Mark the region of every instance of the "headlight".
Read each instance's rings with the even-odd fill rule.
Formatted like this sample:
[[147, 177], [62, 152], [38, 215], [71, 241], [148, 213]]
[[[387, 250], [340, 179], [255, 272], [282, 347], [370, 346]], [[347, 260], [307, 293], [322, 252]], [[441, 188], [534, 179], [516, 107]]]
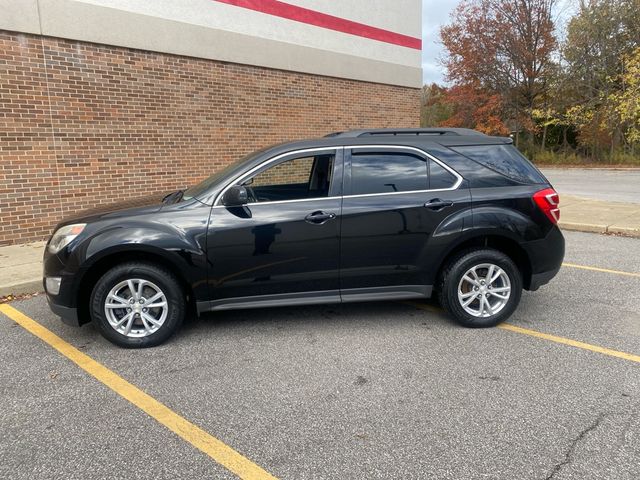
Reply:
[[61, 250], [80, 234], [85, 228], [86, 224], [70, 224], [72, 225], [67, 225], [60, 228], [53, 234], [48, 246], [48, 251], [53, 254], [57, 253]]

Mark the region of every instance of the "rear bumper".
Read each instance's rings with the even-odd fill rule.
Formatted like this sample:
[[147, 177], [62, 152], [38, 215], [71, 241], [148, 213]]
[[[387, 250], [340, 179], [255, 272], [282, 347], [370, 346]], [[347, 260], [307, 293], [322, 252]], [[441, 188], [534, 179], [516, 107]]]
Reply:
[[550, 282], [550, 280], [554, 278], [559, 271], [560, 267], [556, 269], [540, 273], [532, 274], [530, 283], [529, 290], [534, 291], [540, 287]]
[[78, 318], [77, 308], [64, 306], [57, 304], [53, 301], [49, 295], [47, 295], [47, 300], [49, 307], [54, 314], [58, 315], [65, 324], [78, 327], [81, 325]]
[[560, 269], [564, 258], [565, 248], [565, 240], [560, 230], [557, 226], [553, 226], [545, 238], [525, 244], [524, 247], [528, 255], [531, 266], [531, 277], [529, 285], [525, 285], [526, 290], [536, 290], [541, 286], [547, 284], [550, 280], [554, 278]]

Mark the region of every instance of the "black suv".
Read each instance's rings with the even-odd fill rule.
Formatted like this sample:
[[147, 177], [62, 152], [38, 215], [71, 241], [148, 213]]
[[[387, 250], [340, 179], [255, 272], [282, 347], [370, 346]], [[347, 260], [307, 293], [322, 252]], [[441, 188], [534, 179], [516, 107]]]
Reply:
[[436, 291], [443, 307], [460, 324], [470, 327], [490, 327], [508, 318], [518, 306], [522, 289], [535, 290], [556, 275], [564, 257], [564, 239], [557, 225], [559, 197], [544, 177], [506, 138], [492, 137], [467, 129], [406, 129], [398, 130], [364, 130], [334, 133], [323, 138], [277, 145], [252, 154], [184, 191], [123, 203], [83, 213], [59, 223], [44, 253], [44, 283], [50, 308], [68, 324], [79, 325], [93, 320], [105, 338], [123, 347], [142, 347], [160, 344], [179, 328], [188, 312], [339, 302], [428, 298]]

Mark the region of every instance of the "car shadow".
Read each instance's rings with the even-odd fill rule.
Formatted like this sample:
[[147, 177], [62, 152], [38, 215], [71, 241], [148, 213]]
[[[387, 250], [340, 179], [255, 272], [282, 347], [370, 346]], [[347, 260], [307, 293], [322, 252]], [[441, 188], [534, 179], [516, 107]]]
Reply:
[[[205, 313], [198, 317], [192, 315], [182, 328], [180, 336], [190, 336], [213, 329], [217, 330], [256, 329], [267, 330], [271, 329], [280, 330], [284, 328], [302, 331], [311, 328], [327, 328], [333, 326], [368, 329], [375, 328], [388, 328], [392, 321], [396, 326], [400, 323], [417, 324], [423, 326], [445, 328], [457, 328], [440, 308], [436, 300], [414, 300], [406, 302], [398, 301], [389, 301], [301, 306], [275, 307], [235, 310], [227, 310]], [[423, 304], [425, 309], [418, 307]]]

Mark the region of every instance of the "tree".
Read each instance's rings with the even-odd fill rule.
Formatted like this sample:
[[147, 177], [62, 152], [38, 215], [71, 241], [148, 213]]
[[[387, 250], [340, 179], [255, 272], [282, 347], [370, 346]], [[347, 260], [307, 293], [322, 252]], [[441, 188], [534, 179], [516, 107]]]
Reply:
[[452, 116], [453, 112], [453, 108], [447, 99], [447, 89], [436, 84], [435, 82], [430, 85], [424, 85], [422, 90], [421, 99], [421, 126], [425, 127], [440, 126], [442, 122]]
[[504, 116], [504, 106], [500, 95], [490, 93], [473, 85], [464, 85], [454, 86], [447, 90], [445, 99], [449, 104], [453, 114], [447, 119], [441, 122], [440, 126], [473, 128], [490, 135], [508, 135], [510, 130], [503, 120]]
[[478, 92], [492, 103], [488, 108], [494, 109], [496, 103], [500, 103], [503, 111], [503, 119], [507, 118], [512, 129], [518, 131], [523, 127], [531, 131], [534, 127], [532, 113], [540, 99], [546, 92], [548, 71], [553, 66], [552, 55], [557, 45], [551, 11], [555, 0], [464, 0], [453, 12], [450, 24], [441, 28], [440, 35], [447, 53], [443, 62], [446, 68], [448, 81], [452, 82], [455, 88]]
[[640, 0], [582, 0], [577, 15], [571, 19], [568, 25], [566, 42], [562, 49], [567, 83], [572, 86], [571, 96], [574, 106], [567, 112], [579, 134], [579, 142], [593, 156], [597, 156], [604, 146], [608, 145], [611, 152], [622, 142], [628, 141], [625, 137], [626, 133], [616, 100], [624, 89], [625, 77], [625, 61], [640, 44]]
[[624, 72], [621, 76], [621, 81], [622, 87], [620, 91], [612, 95], [610, 99], [615, 106], [615, 109], [621, 120], [628, 142], [632, 145], [640, 144], [640, 46], [630, 55], [625, 58], [624, 67]]

